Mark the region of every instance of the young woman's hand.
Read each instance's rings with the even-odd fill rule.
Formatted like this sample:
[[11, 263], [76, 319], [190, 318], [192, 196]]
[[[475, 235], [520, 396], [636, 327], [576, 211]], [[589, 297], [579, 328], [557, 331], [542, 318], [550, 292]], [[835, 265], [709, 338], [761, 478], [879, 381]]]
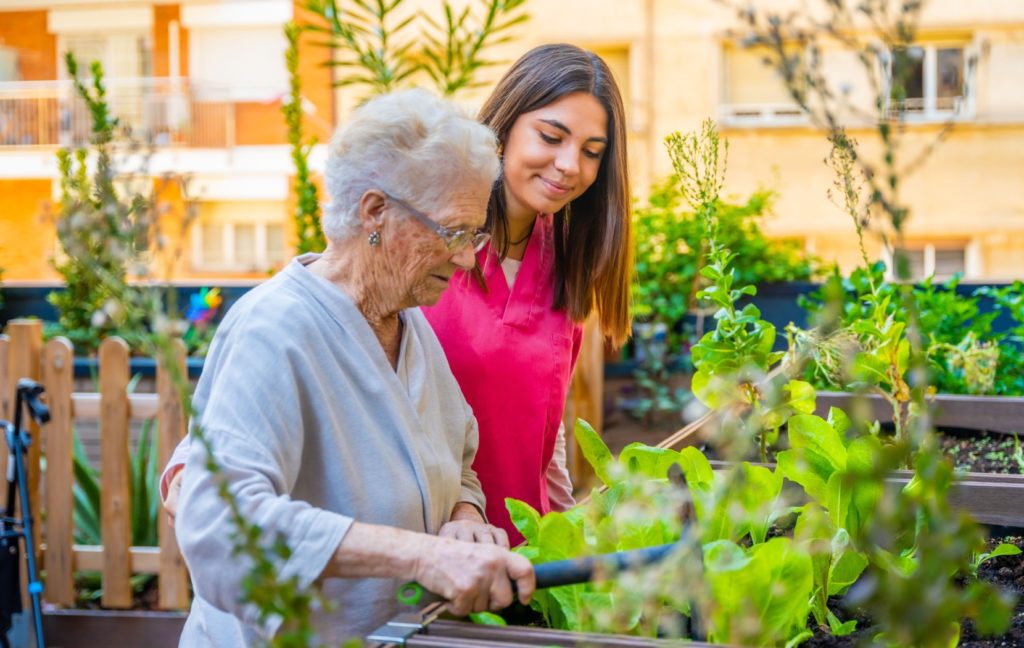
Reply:
[[169, 524], [173, 529], [182, 482], [183, 470], [178, 470], [174, 475], [168, 484], [167, 493], [166, 497], [162, 503], [164, 510], [168, 517]]

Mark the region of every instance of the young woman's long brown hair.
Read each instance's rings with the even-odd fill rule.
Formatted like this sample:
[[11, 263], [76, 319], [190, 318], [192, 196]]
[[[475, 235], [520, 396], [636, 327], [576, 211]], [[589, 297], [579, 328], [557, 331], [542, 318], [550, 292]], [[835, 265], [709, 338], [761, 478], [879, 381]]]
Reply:
[[[500, 143], [504, 144], [513, 125], [520, 115], [539, 109], [571, 93], [582, 92], [592, 95], [605, 109], [608, 121], [608, 143], [595, 181], [584, 193], [554, 215], [555, 239], [555, 308], [566, 308], [573, 321], [582, 322], [597, 307], [603, 332], [616, 347], [622, 345], [630, 333], [629, 290], [632, 273], [632, 250], [624, 111], [619, 90], [606, 63], [596, 54], [568, 44], [538, 46], [520, 58], [499, 82], [480, 112], [480, 120], [494, 130]], [[493, 244], [501, 259], [505, 258], [510, 244], [503, 183], [499, 181], [492, 192], [485, 226], [492, 234]]]

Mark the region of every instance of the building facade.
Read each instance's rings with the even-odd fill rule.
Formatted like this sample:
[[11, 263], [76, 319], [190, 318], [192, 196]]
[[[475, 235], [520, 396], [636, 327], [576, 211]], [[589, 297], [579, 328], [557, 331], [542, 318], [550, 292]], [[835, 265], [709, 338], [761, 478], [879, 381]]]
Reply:
[[[291, 164], [280, 107], [287, 94], [282, 25], [290, 19], [308, 20], [295, 0], [180, 0], [174, 3], [121, 0], [7, 0], [0, 5], [0, 259], [6, 282], [55, 279], [48, 260], [56, 251], [56, 235], [45, 206], [57, 194], [55, 149], [79, 136], [88, 121], [70, 95], [61, 59], [64, 50], [105, 63], [113, 108], [153, 143], [150, 172], [183, 174], [199, 212], [174, 267], [175, 278], [201, 280], [264, 276], [291, 255]], [[739, 198], [762, 186], [777, 190], [779, 198], [766, 228], [770, 235], [801, 240], [809, 250], [848, 269], [859, 260], [852, 223], [828, 197], [833, 175], [823, 162], [829, 150], [825, 138], [791, 104], [778, 78], [734, 38], [735, 14], [714, 0], [531, 0], [525, 5], [532, 18], [491, 55], [508, 62], [538, 43], [568, 41], [596, 51], [608, 61], [623, 91], [627, 113], [632, 180], [637, 197], [672, 170], [662, 144], [666, 134], [697, 129], [704, 118], [713, 117], [730, 144], [726, 193]], [[910, 148], [925, 147], [952, 122], [943, 142], [903, 187], [902, 197], [911, 208], [907, 244], [916, 273], [947, 276], [959, 270], [969, 279], [996, 280], [1024, 277], [1024, 4], [1017, 0], [989, 0], [984, 3], [931, 0], [924, 13], [907, 90], [905, 127]], [[323, 142], [361, 98], [359, 88], [332, 89], [336, 72], [322, 65], [327, 51], [308, 42], [300, 52], [307, 128]], [[825, 70], [856, 98], [865, 88], [848, 53], [825, 50]], [[850, 131], [869, 151], [875, 144], [870, 124], [851, 120]], [[406, 0], [406, 11], [438, 12], [440, 0]], [[473, 110], [490, 88], [486, 86], [456, 98]], [[182, 208], [182, 198], [170, 189], [164, 195], [171, 211]], [[313, 151], [312, 166], [322, 165], [325, 154], [322, 144]], [[759, 6], [785, 8], [788, 0], [760, 0]], [[882, 247], [872, 239], [870, 254], [884, 258]], [[487, 70], [484, 80], [494, 80], [504, 66]]]

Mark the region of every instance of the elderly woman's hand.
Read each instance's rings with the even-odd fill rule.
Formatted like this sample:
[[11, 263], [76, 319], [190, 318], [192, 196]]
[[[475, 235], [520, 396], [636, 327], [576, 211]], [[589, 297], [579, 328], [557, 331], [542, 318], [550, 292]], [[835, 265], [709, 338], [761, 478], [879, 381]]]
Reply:
[[507, 533], [502, 529], [486, 523], [476, 507], [466, 502], [459, 502], [453, 510], [450, 521], [444, 524], [438, 532], [439, 536], [470, 542], [485, 544], [495, 544], [508, 549], [510, 545]]
[[457, 616], [464, 616], [472, 612], [501, 610], [511, 604], [514, 598], [512, 586], [514, 581], [519, 601], [527, 605], [535, 588], [535, 578], [532, 564], [526, 558], [495, 545], [470, 543], [444, 538], [427, 536], [428, 540], [417, 555], [414, 579], [426, 588], [446, 599], [448, 611]]

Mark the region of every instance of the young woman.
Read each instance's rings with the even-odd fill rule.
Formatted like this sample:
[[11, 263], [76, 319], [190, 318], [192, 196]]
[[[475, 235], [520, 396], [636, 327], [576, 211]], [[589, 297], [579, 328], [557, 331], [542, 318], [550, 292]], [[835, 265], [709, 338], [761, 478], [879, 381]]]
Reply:
[[606, 64], [596, 55], [569, 44], [536, 47], [517, 61], [499, 83], [481, 110], [480, 120], [496, 132], [504, 175], [491, 194], [485, 228], [492, 234], [491, 243], [478, 254], [478, 269], [454, 280], [436, 305], [423, 309], [443, 347], [452, 370], [479, 423], [480, 444], [474, 465], [487, 498], [486, 513], [490, 523], [506, 530], [514, 542], [521, 539], [504, 505], [507, 497], [523, 500], [540, 511], [563, 510], [573, 505], [572, 488], [565, 466], [565, 436], [561, 421], [572, 372], [581, 345], [582, 323], [596, 307], [603, 333], [617, 346], [624, 342], [631, 326], [628, 309], [631, 249], [624, 113], [620, 94]]
[[[521, 540], [505, 507], [505, 497], [519, 498], [540, 511], [563, 510], [573, 505], [572, 488], [565, 465], [565, 435], [561, 420], [574, 364], [580, 349], [583, 322], [596, 308], [603, 334], [616, 346], [623, 344], [630, 330], [629, 285], [632, 267], [624, 111], [620, 94], [606, 63], [596, 55], [569, 44], [538, 46], [519, 59], [500, 81], [480, 112], [480, 120], [497, 134], [503, 174], [491, 193], [485, 227], [492, 241], [477, 254], [478, 269], [455, 275], [437, 305], [423, 309], [442, 345], [451, 368], [479, 423], [479, 448], [474, 465], [487, 499], [486, 512], [489, 522], [508, 533], [514, 544]], [[182, 454], [177, 451], [164, 473], [165, 508], [174, 515]], [[509, 540], [498, 535], [463, 539], [504, 544]]]

